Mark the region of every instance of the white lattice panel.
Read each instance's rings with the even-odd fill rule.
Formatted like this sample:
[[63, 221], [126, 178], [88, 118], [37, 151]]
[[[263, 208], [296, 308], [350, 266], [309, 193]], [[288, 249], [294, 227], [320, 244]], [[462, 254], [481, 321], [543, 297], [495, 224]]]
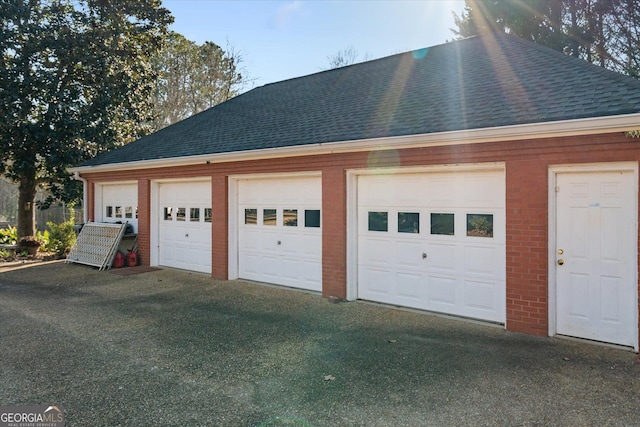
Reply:
[[71, 262], [89, 265], [98, 267], [102, 270], [110, 267], [125, 230], [127, 224], [86, 223], [77, 237], [76, 243], [70, 252], [67, 258], [67, 262]]

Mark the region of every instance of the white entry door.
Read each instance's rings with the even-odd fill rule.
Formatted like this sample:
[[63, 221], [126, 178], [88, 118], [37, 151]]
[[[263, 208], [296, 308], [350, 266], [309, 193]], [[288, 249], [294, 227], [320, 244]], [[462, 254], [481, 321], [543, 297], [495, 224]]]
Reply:
[[239, 179], [238, 184], [238, 265], [240, 278], [318, 291], [322, 289], [321, 177], [307, 177]]
[[635, 345], [637, 338], [637, 287], [636, 276], [637, 236], [636, 232], [637, 216], [635, 173], [625, 172], [557, 173], [556, 190], [556, 205], [557, 211], [555, 260], [556, 282], [556, 332], [560, 334], [629, 346]]
[[159, 203], [157, 207], [159, 218], [159, 245], [158, 249], [159, 265], [207, 273], [211, 273], [212, 259], [212, 235], [211, 222], [212, 218], [211, 199], [211, 181], [199, 181], [195, 182], [159, 183]]

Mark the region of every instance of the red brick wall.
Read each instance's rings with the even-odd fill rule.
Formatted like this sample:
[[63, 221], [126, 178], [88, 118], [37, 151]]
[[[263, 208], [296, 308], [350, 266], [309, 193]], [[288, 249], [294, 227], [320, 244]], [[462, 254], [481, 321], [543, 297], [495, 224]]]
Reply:
[[227, 227], [228, 221], [228, 179], [226, 175], [222, 174], [213, 174], [212, 179], [212, 278], [224, 280], [228, 278], [228, 231]]
[[545, 164], [529, 160], [508, 162], [506, 169], [506, 280], [508, 284], [506, 292], [507, 299], [506, 306], [507, 328], [536, 335], [546, 335], [548, 331], [547, 266], [548, 215], [547, 168]]
[[146, 178], [140, 178], [138, 181], [138, 251], [139, 264], [143, 265], [150, 265], [150, 238], [151, 234], [150, 217], [151, 211], [150, 188], [150, 180]]
[[322, 170], [322, 264], [323, 297], [335, 296], [341, 298], [346, 298], [346, 250], [347, 246], [346, 237], [346, 184], [344, 167], [327, 167]]
[[[82, 174], [93, 182], [137, 179], [147, 187], [150, 180], [158, 179], [212, 176], [213, 224], [212, 277], [228, 278], [228, 176], [255, 173], [274, 173], [308, 171], [322, 171], [323, 195], [323, 296], [346, 297], [346, 169], [357, 169], [369, 167], [438, 165], [492, 162], [503, 162], [506, 166], [506, 273], [507, 289], [506, 312], [508, 329], [538, 335], [546, 335], [548, 331], [548, 182], [548, 169], [550, 165], [623, 161], [640, 161], [640, 140], [627, 138], [621, 133], [585, 136], [433, 147], [370, 153], [364, 152], [228, 163], [218, 163], [114, 173]], [[140, 234], [149, 233], [149, 215], [139, 217]], [[89, 213], [93, 214], [93, 186], [89, 185]], [[148, 262], [147, 248], [141, 255]], [[139, 190], [139, 196], [144, 196], [146, 190]]]
[[87, 213], [86, 216], [88, 222], [93, 222], [95, 219], [95, 184], [91, 181], [87, 181], [87, 206], [84, 207]]

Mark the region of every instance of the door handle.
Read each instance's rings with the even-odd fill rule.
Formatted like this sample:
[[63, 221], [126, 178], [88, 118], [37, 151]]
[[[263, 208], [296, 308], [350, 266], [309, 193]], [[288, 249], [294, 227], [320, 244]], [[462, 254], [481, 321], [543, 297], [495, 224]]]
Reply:
[[422, 253], [422, 259], [426, 259], [427, 258], [427, 254], [426, 253]]
[[279, 239], [277, 242], [277, 245], [281, 245], [281, 241]]
[[558, 259], [557, 264], [559, 265], [563, 265], [564, 263], [564, 259]]

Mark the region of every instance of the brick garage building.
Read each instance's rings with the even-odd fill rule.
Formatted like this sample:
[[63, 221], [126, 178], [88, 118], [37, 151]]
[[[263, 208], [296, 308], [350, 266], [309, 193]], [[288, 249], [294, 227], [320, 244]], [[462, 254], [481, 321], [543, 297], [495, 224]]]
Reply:
[[72, 169], [86, 184], [88, 218], [92, 221], [131, 221], [137, 230], [142, 263], [200, 271], [219, 279], [247, 279], [318, 291], [349, 300], [362, 299], [504, 324], [507, 329], [538, 335], [565, 335], [638, 348], [638, 169], [640, 141], [626, 136], [624, 132], [640, 127], [640, 82], [511, 36], [490, 34], [263, 86]]

